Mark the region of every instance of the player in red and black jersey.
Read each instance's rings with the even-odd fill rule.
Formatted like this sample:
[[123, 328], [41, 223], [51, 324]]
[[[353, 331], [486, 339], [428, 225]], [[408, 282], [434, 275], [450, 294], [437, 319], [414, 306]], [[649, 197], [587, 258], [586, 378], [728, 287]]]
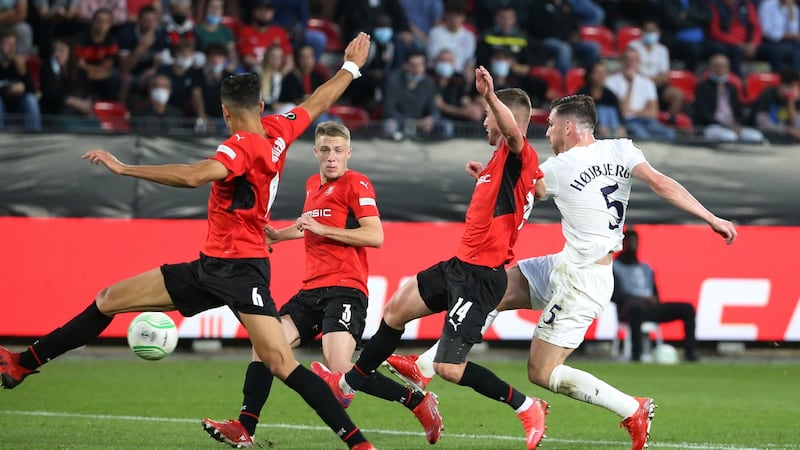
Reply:
[[[275, 304], [269, 291], [270, 267], [263, 233], [278, 186], [289, 145], [343, 93], [365, 62], [369, 49], [369, 36], [362, 33], [351, 41], [345, 51], [345, 62], [338, 73], [318, 89], [303, 103], [286, 114], [261, 117], [264, 105], [261, 100], [259, 78], [253, 74], [233, 76], [223, 80], [220, 93], [224, 119], [232, 136], [218, 146], [214, 156], [195, 164], [135, 165], [123, 164], [107, 151], [91, 150], [83, 156], [92, 164], [104, 164], [112, 173], [134, 177], [174, 187], [196, 187], [212, 183], [208, 206], [208, 234], [199, 259], [184, 264], [167, 264], [119, 282], [100, 291], [87, 309], [19, 354], [0, 347], [0, 378], [5, 389], [13, 388], [36, 369], [61, 354], [92, 341], [109, 325], [116, 314], [124, 312], [177, 310], [187, 317], [205, 310], [226, 305], [232, 309], [247, 330], [255, 351], [266, 366], [262, 378], [269, 390], [273, 373], [298, 393], [351, 448], [373, 448], [349, 418], [323, 381], [298, 363], [283, 333]], [[245, 436], [245, 440], [230, 445], [252, 446], [252, 440]]]
[[[361, 339], [367, 317], [368, 279], [367, 247], [380, 247], [383, 243], [383, 232], [373, 186], [368, 177], [347, 167], [352, 152], [349, 129], [337, 122], [323, 122], [316, 127], [314, 153], [319, 164], [319, 173], [309, 177], [306, 184], [306, 198], [301, 215], [293, 225], [280, 230], [267, 226], [265, 232], [268, 244], [304, 238], [306, 261], [306, 270], [301, 290], [281, 308], [280, 313], [284, 334], [291, 345], [295, 347], [312, 342], [321, 332], [324, 364], [314, 362], [310, 368], [324, 379], [352, 368], [352, 356]], [[400, 403], [413, 412], [423, 425], [430, 443], [435, 443], [440, 437], [441, 422], [434, 394], [416, 392], [375, 371], [364, 389], [368, 394]], [[258, 371], [251, 369], [263, 367], [255, 353], [246, 373], [243, 391], [244, 397], [238, 420], [219, 421], [204, 419], [207, 428], [234, 440], [244, 432], [253, 437], [266, 396]], [[354, 395], [342, 396], [337, 392], [337, 397], [345, 408], [349, 405]]]
[[470, 163], [467, 170], [476, 177], [476, 184], [466, 215], [466, 227], [455, 256], [418, 273], [417, 277], [399, 288], [385, 306], [383, 319], [377, 332], [365, 347], [353, 368], [344, 375], [333, 380], [334, 387], [346, 393], [363, 389], [370, 376], [398, 345], [406, 323], [419, 317], [446, 311], [445, 321], [435, 362], [435, 372], [448, 381], [470, 387], [486, 397], [509, 404], [517, 413], [525, 429], [528, 448], [535, 448], [543, 436], [547, 402], [528, 397], [480, 365], [467, 361], [467, 355], [472, 346], [482, 340], [481, 329], [487, 316], [499, 303], [506, 289], [507, 281], [504, 265], [513, 258], [513, 249], [518, 233], [525, 221], [526, 205], [531, 197], [538, 170], [538, 156], [525, 136], [531, 113], [530, 99], [524, 91], [514, 88], [494, 92], [492, 76], [481, 66], [476, 71], [476, 89], [487, 102], [485, 126], [488, 133], [488, 142], [496, 148], [485, 169], [480, 163]]

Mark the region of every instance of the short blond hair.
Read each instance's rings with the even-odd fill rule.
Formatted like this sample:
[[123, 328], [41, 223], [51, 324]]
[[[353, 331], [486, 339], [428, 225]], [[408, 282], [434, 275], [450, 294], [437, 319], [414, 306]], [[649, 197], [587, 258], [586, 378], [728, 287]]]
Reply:
[[343, 124], [335, 121], [326, 121], [318, 124], [315, 130], [315, 143], [323, 136], [338, 137], [343, 137], [347, 142], [348, 147], [350, 144], [351, 137], [349, 129]]

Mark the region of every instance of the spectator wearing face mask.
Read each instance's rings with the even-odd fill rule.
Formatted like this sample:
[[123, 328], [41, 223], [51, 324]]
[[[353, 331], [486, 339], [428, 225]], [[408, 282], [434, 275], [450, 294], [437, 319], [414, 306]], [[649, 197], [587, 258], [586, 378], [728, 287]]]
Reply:
[[169, 51], [166, 32], [160, 25], [160, 17], [158, 11], [151, 6], [144, 6], [139, 10], [136, 22], [127, 24], [119, 32], [119, 55], [123, 86], [123, 93], [120, 97], [120, 101], [126, 101], [130, 92], [134, 95], [144, 95], [149, 89], [150, 80], [161, 64], [164, 51]]
[[221, 23], [224, 11], [224, 4], [222, 0], [209, 0], [207, 4], [203, 22], [194, 28], [197, 39], [197, 49], [208, 56], [208, 47], [213, 44], [221, 44], [226, 50], [227, 70], [234, 73], [238, 65], [238, 56], [235, 46], [235, 37], [233, 31], [228, 27]]
[[219, 43], [210, 43], [206, 50], [207, 60], [206, 64], [201, 73], [202, 84], [201, 85], [205, 112], [208, 118], [209, 129], [213, 131], [225, 131], [225, 124], [223, 118], [221, 103], [219, 100], [220, 89], [222, 80], [233, 74], [228, 68], [227, 60], [228, 54], [226, 47]]
[[452, 136], [452, 124], [448, 121], [442, 121], [440, 112], [436, 104], [437, 87], [435, 81], [426, 72], [426, 55], [422, 52], [412, 52], [407, 55], [406, 60], [402, 68], [391, 73], [387, 81], [383, 110], [384, 125], [383, 130], [386, 137], [399, 141], [405, 137], [439, 137], [444, 138]]
[[141, 133], [151, 133], [156, 134], [173, 132], [181, 128], [183, 114], [181, 110], [170, 103], [172, 82], [168, 76], [159, 74], [153, 77], [150, 83], [148, 102], [144, 105], [131, 111], [131, 123], [134, 130]]
[[162, 55], [163, 64], [172, 64], [171, 56], [169, 48], [173, 47], [182, 41], [189, 41], [194, 43], [196, 51], [193, 55], [193, 65], [196, 67], [202, 67], [205, 63], [205, 54], [198, 50], [195, 23], [192, 18], [194, 16], [192, 8], [191, 0], [169, 0], [169, 8], [164, 20], [164, 25], [167, 35], [167, 42], [169, 47]]
[[455, 57], [449, 49], [442, 49], [434, 60], [433, 78], [436, 82], [438, 92], [435, 98], [436, 104], [444, 119], [461, 122], [479, 122], [483, 120], [484, 112], [481, 103], [470, 98], [471, 86], [467, 84], [464, 76], [456, 71]]
[[727, 142], [735, 141], [760, 142], [764, 140], [763, 134], [757, 129], [743, 126], [744, 118], [742, 107], [736, 87], [729, 81], [730, 65], [728, 58], [723, 54], [715, 54], [709, 61], [709, 76], [696, 87], [695, 115], [694, 120], [695, 125], [704, 126], [704, 135], [707, 140]]
[[380, 14], [376, 19], [376, 27], [373, 32], [367, 61], [361, 71], [363, 76], [353, 81], [346, 91], [344, 95], [352, 104], [371, 110], [383, 104], [387, 77], [390, 72], [401, 67], [403, 63], [398, 57], [392, 25], [392, 18], [385, 14]]
[[474, 73], [476, 42], [476, 35], [464, 26], [466, 18], [465, 4], [464, 0], [449, 0], [445, 3], [444, 22], [433, 27], [429, 35], [427, 53], [429, 60], [434, 60], [443, 50], [447, 50], [451, 53], [455, 72], [464, 76], [467, 85], [471, 85], [474, 78]]
[[252, 12], [252, 22], [241, 28], [238, 34], [237, 48], [245, 70], [253, 72], [260, 73], [260, 65], [268, 48], [274, 45], [279, 45], [287, 56], [284, 62], [284, 66], [281, 71], [286, 73], [294, 66], [292, 45], [286, 30], [282, 27], [273, 23], [275, 12], [274, 6], [271, 0], [257, 0]]
[[[336, 22], [341, 25], [342, 35], [346, 40], [352, 38], [360, 31], [366, 31], [371, 35], [374, 42], [392, 43], [395, 67], [401, 65], [405, 60], [405, 55], [410, 51], [418, 51], [422, 49], [416, 45], [406, 13], [398, 0], [338, 0], [335, 14]], [[378, 21], [382, 17], [388, 18], [388, 24]]]
[[206, 122], [207, 118], [204, 105], [202, 91], [202, 75], [199, 70], [193, 67], [194, 61], [193, 57], [195, 49], [193, 41], [180, 41], [173, 51], [173, 64], [160, 67], [158, 74], [167, 76], [171, 82], [171, 92], [169, 103], [183, 111], [185, 116], [195, 118], [198, 126], [202, 127]]
[[642, 28], [643, 33], [641, 38], [630, 42], [628, 47], [633, 49], [638, 53], [640, 62], [639, 69], [641, 75], [648, 77], [656, 86], [660, 109], [668, 112], [674, 117], [683, 110], [684, 98], [682, 89], [669, 85], [670, 56], [668, 48], [659, 42], [661, 34], [658, 23], [653, 20], [648, 20], [643, 23]]
[[[523, 75], [516, 73], [512, 69], [515, 63], [515, 58], [513, 54], [504, 47], [498, 47], [491, 53], [488, 68], [494, 79], [495, 90], [516, 87], [524, 90], [530, 98], [533, 107], [539, 107], [543, 105], [556, 97], [556, 93], [549, 90], [546, 82], [539, 78], [532, 77], [528, 74]], [[478, 101], [482, 103], [482, 96], [477, 96]]]

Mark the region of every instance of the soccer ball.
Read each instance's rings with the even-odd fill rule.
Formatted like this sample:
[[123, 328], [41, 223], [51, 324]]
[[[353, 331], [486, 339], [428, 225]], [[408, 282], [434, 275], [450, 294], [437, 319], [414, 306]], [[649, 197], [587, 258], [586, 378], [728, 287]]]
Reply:
[[653, 357], [655, 362], [659, 364], [663, 364], [668, 365], [677, 364], [680, 360], [677, 350], [672, 345], [666, 344], [661, 344], [656, 346], [653, 350]]
[[161, 312], [145, 312], [138, 315], [131, 321], [127, 334], [128, 345], [136, 355], [147, 360], [159, 360], [173, 352], [178, 342], [178, 330], [173, 320], [167, 315]]

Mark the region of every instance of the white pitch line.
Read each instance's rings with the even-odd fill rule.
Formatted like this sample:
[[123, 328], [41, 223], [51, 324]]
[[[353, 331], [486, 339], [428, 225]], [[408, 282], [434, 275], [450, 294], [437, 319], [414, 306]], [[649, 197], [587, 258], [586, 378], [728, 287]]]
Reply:
[[[112, 420], [135, 421], [181, 423], [199, 423], [199, 419], [140, 416], [71, 413], [47, 411], [34, 411], [0, 410], [0, 413], [10, 415], [19, 415], [43, 417], [78, 418], [98, 420]], [[660, 447], [699, 450], [762, 450], [766, 448], [785, 449], [794, 449], [799, 447], [774, 444], [766, 444], [759, 448], [740, 447], [733, 444], [654, 442], [648, 442], [648, 448]], [[446, 433], [442, 434], [449, 439], [471, 439], [513, 441], [523, 442], [524, 438], [517, 436], [465, 434]], [[628, 442], [596, 440], [555, 439], [547, 438], [545, 442], [588, 445], [595, 446], [613, 446], [628, 445]], [[289, 424], [261, 423], [258, 427], [319, 431], [329, 431], [328, 427]], [[393, 435], [424, 436], [424, 433], [396, 430], [378, 429], [361, 429], [365, 432]]]

